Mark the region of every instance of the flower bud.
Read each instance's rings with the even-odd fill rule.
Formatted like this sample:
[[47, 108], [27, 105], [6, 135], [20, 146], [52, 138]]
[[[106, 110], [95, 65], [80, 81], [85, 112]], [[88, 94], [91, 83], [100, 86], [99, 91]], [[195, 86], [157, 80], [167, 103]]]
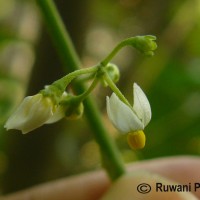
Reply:
[[[108, 63], [105, 67], [104, 69], [105, 71], [113, 82], [115, 83], [118, 82], [118, 81], [120, 77], [120, 73], [118, 68], [115, 64], [111, 63]], [[107, 87], [108, 85], [106, 81], [102, 78], [101, 80], [103, 85], [103, 86]]]
[[65, 115], [66, 119], [71, 120], [76, 120], [82, 117], [84, 111], [84, 107], [82, 102], [80, 103], [76, 106], [67, 107], [69, 108], [67, 110], [66, 108]]
[[157, 47], [157, 45], [155, 41], [153, 40], [156, 40], [156, 37], [151, 35], [146, 35], [148, 36], [137, 36], [132, 38], [132, 41], [130, 37], [128, 40], [129, 44], [137, 49], [141, 52], [145, 54], [145, 55], [152, 56], [154, 55], [154, 52], [153, 52]]
[[119, 79], [120, 77], [120, 73], [118, 68], [115, 64], [109, 63], [105, 68], [105, 69], [110, 77], [115, 84]]

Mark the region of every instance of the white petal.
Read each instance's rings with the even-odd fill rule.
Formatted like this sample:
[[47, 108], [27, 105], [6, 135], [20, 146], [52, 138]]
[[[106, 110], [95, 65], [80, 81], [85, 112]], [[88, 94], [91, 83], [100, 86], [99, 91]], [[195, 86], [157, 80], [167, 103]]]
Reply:
[[[63, 107], [59, 105], [57, 106], [55, 106], [53, 112], [53, 116], [46, 121], [45, 124], [49, 124], [54, 123], [65, 117], [65, 111]], [[63, 98], [67, 96], [68, 95], [67, 92], [63, 92], [62, 97]]]
[[51, 101], [50, 103], [48, 99], [43, 98], [42, 94], [38, 94], [38, 95], [26, 97], [17, 109], [11, 116], [8, 120], [5, 125], [5, 128], [10, 129], [16, 129], [21, 130], [24, 134], [33, 130], [39, 127], [45, 123], [52, 115], [52, 110]]
[[110, 98], [108, 96], [107, 99], [107, 110], [108, 116], [113, 124], [114, 124], [114, 126], [122, 132], [126, 133], [137, 130], [143, 130], [144, 126], [143, 125], [131, 108], [130, 108], [125, 104], [117, 97], [115, 93], [113, 93]]
[[64, 117], [65, 116], [63, 108], [61, 106], [57, 106], [55, 109], [55, 111], [53, 113], [52, 117], [49, 118], [45, 123], [45, 124], [49, 124], [54, 123], [58, 121]]
[[134, 99], [134, 103], [133, 108], [136, 113], [142, 122], [143, 122], [144, 126], [144, 127], [148, 124], [151, 119], [151, 109], [150, 104], [146, 96], [140, 87], [135, 83], [134, 83], [133, 87]]

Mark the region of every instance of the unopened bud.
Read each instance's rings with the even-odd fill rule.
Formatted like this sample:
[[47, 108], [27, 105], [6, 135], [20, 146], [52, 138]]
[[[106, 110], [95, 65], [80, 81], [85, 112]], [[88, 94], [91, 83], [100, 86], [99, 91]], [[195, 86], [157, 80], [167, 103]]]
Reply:
[[146, 55], [150, 56], [154, 55], [154, 52], [153, 52], [157, 47], [157, 45], [155, 41], [156, 39], [156, 37], [151, 35], [146, 35], [148, 36], [138, 36], [131, 38], [130, 37], [127, 41], [127, 43], [130, 45], [134, 47], [142, 53], [144, 53]]
[[115, 64], [109, 63], [105, 68], [105, 69], [107, 72], [109, 76], [112, 80], [115, 84], [119, 79], [120, 77], [120, 73], [118, 68]]
[[[115, 64], [111, 63], [108, 63], [105, 67], [104, 69], [105, 71], [113, 82], [115, 83], [118, 82], [118, 81], [120, 77], [120, 73], [118, 68]], [[103, 85], [103, 86], [107, 87], [108, 85], [106, 81], [102, 78], [101, 81]]]
[[82, 102], [80, 103], [76, 106], [70, 106], [66, 109], [65, 113], [65, 117], [70, 120], [76, 120], [82, 117], [84, 111], [84, 107]]

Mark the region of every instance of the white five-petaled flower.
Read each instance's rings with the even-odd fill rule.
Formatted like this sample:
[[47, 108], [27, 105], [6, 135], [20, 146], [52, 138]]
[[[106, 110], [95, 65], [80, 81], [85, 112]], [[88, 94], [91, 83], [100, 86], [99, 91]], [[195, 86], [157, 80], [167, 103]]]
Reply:
[[40, 93], [38, 94], [33, 96], [29, 96], [25, 98], [24, 99], [17, 109], [11, 116], [7, 121], [4, 127], [8, 130], [11, 129], [16, 129], [21, 130], [23, 134], [27, 133], [41, 126], [46, 123], [53, 123], [59, 120], [64, 117], [64, 113], [60, 107], [55, 105], [54, 104], [50, 97], [45, 97], [41, 94]]
[[111, 121], [117, 129], [121, 131], [123, 133], [128, 133], [128, 143], [130, 144], [132, 148], [142, 148], [145, 144], [145, 137], [143, 131], [146, 126], [149, 122], [151, 118], [151, 108], [148, 100], [146, 96], [140, 87], [135, 83], [133, 85], [133, 98], [134, 100], [133, 107], [131, 107], [120, 100], [114, 92], [109, 99], [109, 97], [107, 97], [107, 110], [108, 116]]

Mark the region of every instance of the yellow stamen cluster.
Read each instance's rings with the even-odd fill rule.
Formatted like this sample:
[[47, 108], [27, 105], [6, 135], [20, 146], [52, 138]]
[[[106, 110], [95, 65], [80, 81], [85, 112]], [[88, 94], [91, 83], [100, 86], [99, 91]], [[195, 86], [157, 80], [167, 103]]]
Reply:
[[141, 130], [137, 131], [136, 131], [128, 133], [127, 137], [127, 141], [130, 147], [135, 150], [136, 149], [141, 149], [145, 146], [146, 138], [144, 132]]

